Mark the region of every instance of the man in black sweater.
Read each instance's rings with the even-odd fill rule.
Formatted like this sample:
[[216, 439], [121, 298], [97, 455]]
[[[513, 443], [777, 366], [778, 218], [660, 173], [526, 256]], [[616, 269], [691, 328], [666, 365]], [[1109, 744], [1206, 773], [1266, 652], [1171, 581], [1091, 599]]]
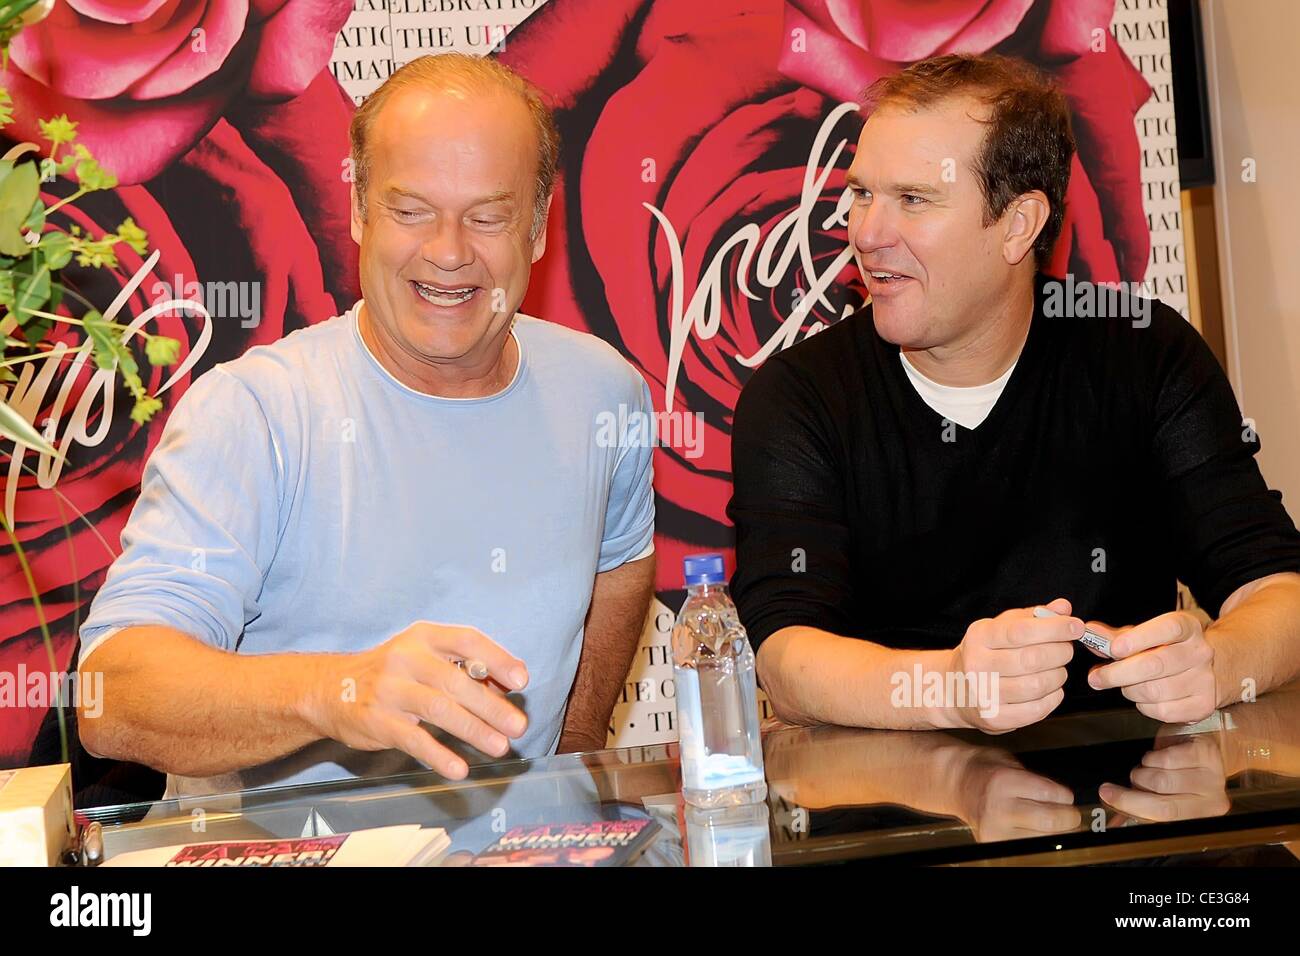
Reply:
[[[758, 656], [758, 676], [778, 715], [787, 721], [895, 728], [975, 727], [997, 734], [1038, 721], [1057, 708], [1115, 704], [1122, 694], [1153, 719], [1184, 723], [1300, 676], [1300, 534], [1255, 464], [1258, 442], [1218, 364], [1195, 330], [1166, 305], [1040, 274], [1060, 231], [1074, 145], [1064, 98], [1028, 68], [997, 57], [944, 56], [878, 81], [847, 181], [853, 196], [847, 233], [873, 301], [864, 310], [767, 361], [748, 383], [736, 407], [733, 438], [734, 495], [728, 511], [738, 531], [734, 594]], [[1180, 578], [1215, 622], [1205, 629], [1192, 613], [1174, 610]], [[1077, 643], [1085, 626], [1110, 641], [1111, 661]]]

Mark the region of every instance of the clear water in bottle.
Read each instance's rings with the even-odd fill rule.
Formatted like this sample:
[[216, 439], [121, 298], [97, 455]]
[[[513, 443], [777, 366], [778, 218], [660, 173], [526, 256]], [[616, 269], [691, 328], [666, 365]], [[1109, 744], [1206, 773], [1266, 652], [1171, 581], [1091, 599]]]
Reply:
[[674, 626], [672, 642], [684, 798], [689, 804], [707, 809], [756, 803], [766, 798], [757, 702], [754, 654], [727, 589], [721, 554], [688, 556], [684, 563], [688, 594]]

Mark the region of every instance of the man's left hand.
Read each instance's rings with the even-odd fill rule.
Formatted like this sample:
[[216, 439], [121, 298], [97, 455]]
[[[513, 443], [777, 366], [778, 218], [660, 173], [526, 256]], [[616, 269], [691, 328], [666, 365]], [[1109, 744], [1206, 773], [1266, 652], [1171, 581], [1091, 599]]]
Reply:
[[1141, 713], [1166, 723], [1196, 722], [1207, 717], [1215, 710], [1217, 699], [1213, 667], [1214, 653], [1198, 618], [1186, 611], [1175, 611], [1158, 616], [1135, 626], [1114, 628], [1095, 622], [1088, 622], [1088, 628], [1110, 639], [1113, 662], [1095, 668], [1090, 672], [1089, 685], [1095, 689], [1120, 687], [1125, 697], [1134, 702]]

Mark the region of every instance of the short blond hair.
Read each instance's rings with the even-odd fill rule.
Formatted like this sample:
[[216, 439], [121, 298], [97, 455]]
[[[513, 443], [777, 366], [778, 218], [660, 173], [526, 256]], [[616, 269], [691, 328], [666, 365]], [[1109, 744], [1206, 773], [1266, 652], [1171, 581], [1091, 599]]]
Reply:
[[370, 169], [368, 142], [370, 129], [388, 99], [403, 89], [419, 87], [431, 90], [453, 89], [468, 92], [502, 91], [516, 95], [530, 113], [538, 143], [534, 219], [530, 237], [535, 239], [545, 225], [547, 202], [553, 190], [559, 155], [559, 134], [552, 112], [539, 89], [517, 73], [495, 59], [458, 53], [421, 56], [397, 70], [361, 104], [352, 118], [349, 129], [353, 177], [360, 215], [364, 221], [367, 213], [365, 197]]

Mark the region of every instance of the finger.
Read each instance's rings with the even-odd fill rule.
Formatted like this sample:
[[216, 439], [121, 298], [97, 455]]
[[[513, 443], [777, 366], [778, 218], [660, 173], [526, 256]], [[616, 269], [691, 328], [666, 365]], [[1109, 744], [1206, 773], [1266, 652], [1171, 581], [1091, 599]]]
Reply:
[[1225, 787], [1224, 776], [1204, 767], [1175, 770], [1167, 770], [1144, 767], [1137, 767], [1130, 773], [1130, 779], [1134, 786], [1154, 793], [1169, 795], [1178, 794], [1194, 794], [1205, 795], [1223, 791]]
[[1014, 827], [1039, 833], [1057, 833], [1072, 830], [1079, 826], [1082, 820], [1079, 809], [1073, 806], [1063, 806], [1058, 803], [1050, 804], [1041, 803], [1031, 800], [1015, 799], [1005, 812], [1005, 817], [1000, 813], [999, 818]]
[[454, 629], [453, 648], [462, 658], [480, 660], [488, 665], [489, 673], [504, 686], [513, 690], [521, 690], [527, 685], [529, 677], [525, 663], [507, 651], [475, 627], [458, 627]]
[[1034, 617], [1031, 609], [1020, 609], [1015, 612], [1009, 612], [1003, 627], [994, 630], [992, 648], [1019, 648], [1046, 643], [1069, 643], [1082, 634], [1084, 629], [1083, 621], [1072, 616]]
[[[1068, 599], [1062, 598], [1057, 598], [1043, 606], [1053, 611], [1058, 615], [1069, 616], [1072, 614], [1072, 604]], [[1028, 609], [1032, 615], [1032, 609]]]
[[462, 669], [451, 664], [435, 650], [426, 655], [412, 654], [406, 658], [409, 677], [430, 688], [446, 692], [498, 732], [510, 738], [519, 738], [526, 730], [528, 721], [525, 714], [511, 702], [492, 680], [477, 681], [469, 677]]
[[1225, 801], [1188, 794], [1169, 795], [1148, 793], [1105, 783], [1100, 789], [1103, 801], [1114, 808], [1130, 816], [1150, 821], [1162, 822], [1221, 814], [1226, 808], [1220, 809]]
[[1072, 790], [1048, 778], [1026, 770], [1015, 768], [1001, 773], [998, 779], [1003, 788], [1015, 795], [1011, 798], [1047, 804], [1060, 804], [1073, 805], [1074, 795]]
[[451, 779], [464, 779], [468, 774], [468, 766], [465, 761], [435, 739], [417, 723], [406, 721], [395, 715], [379, 715], [378, 736], [386, 742], [389, 747], [403, 751], [426, 766]]
[[1125, 686], [1122, 690], [1124, 697], [1136, 703], [1154, 703], [1165, 701], [1177, 700], [1194, 695], [1201, 687], [1205, 676], [1195, 671], [1185, 671], [1172, 676]]
[[1008, 676], [1017, 676], [1040, 673], [1062, 667], [1069, 663], [1075, 653], [1074, 642], [1066, 642], [1038, 644], [1003, 652], [1009, 656], [1009, 662], [1003, 663], [1000, 657], [997, 662], [1002, 663], [1002, 673]]
[[1008, 704], [1023, 703], [1041, 699], [1064, 685], [1069, 672], [1064, 666], [1053, 669], [1014, 677], [1002, 677], [999, 681], [998, 694], [1001, 701]]
[[500, 691], [463, 675], [463, 680], [457, 682], [453, 693], [457, 701], [496, 730], [510, 738], [517, 739], [525, 733], [528, 723], [525, 713], [513, 703]]
[[395, 702], [402, 710], [442, 729], [477, 748], [484, 753], [494, 756], [503, 756], [509, 751], [509, 742], [506, 736], [465, 709], [451, 696], [443, 691], [435, 690], [414, 681], [405, 681], [394, 690]]
[[1190, 767], [1203, 766], [1222, 767], [1222, 755], [1217, 739], [1217, 734], [1197, 734], [1156, 740], [1154, 749], [1146, 753], [1140, 763], [1145, 766], [1167, 769], [1185, 769]]
[[999, 704], [997, 713], [985, 719], [989, 728], [994, 732], [1005, 732], [1035, 723], [1045, 718], [1060, 704], [1064, 697], [1064, 689], [1059, 689], [1046, 697], [1031, 702]]
[[1149, 649], [1179, 643], [1201, 633], [1201, 627], [1196, 618], [1186, 612], [1176, 611], [1166, 613], [1131, 627], [1111, 642], [1111, 655], [1117, 659], [1127, 658]]
[[459, 625], [448, 625], [431, 622], [417, 622], [431, 651], [445, 658], [449, 655], [464, 660], [482, 660], [488, 667], [489, 673], [505, 686], [513, 690], [520, 690], [527, 685], [528, 675], [525, 663], [511, 654], [477, 628]]
[[1215, 708], [1212, 693], [1201, 696], [1186, 697], [1180, 700], [1137, 704], [1137, 710], [1147, 716], [1164, 723], [1175, 724], [1194, 723], [1203, 720], [1212, 714]]
[[1212, 659], [1212, 651], [1207, 642], [1200, 641], [1158, 646], [1092, 669], [1089, 676], [1089, 685], [1095, 689], [1105, 689], [1111, 687], [1124, 687], [1196, 671]]

